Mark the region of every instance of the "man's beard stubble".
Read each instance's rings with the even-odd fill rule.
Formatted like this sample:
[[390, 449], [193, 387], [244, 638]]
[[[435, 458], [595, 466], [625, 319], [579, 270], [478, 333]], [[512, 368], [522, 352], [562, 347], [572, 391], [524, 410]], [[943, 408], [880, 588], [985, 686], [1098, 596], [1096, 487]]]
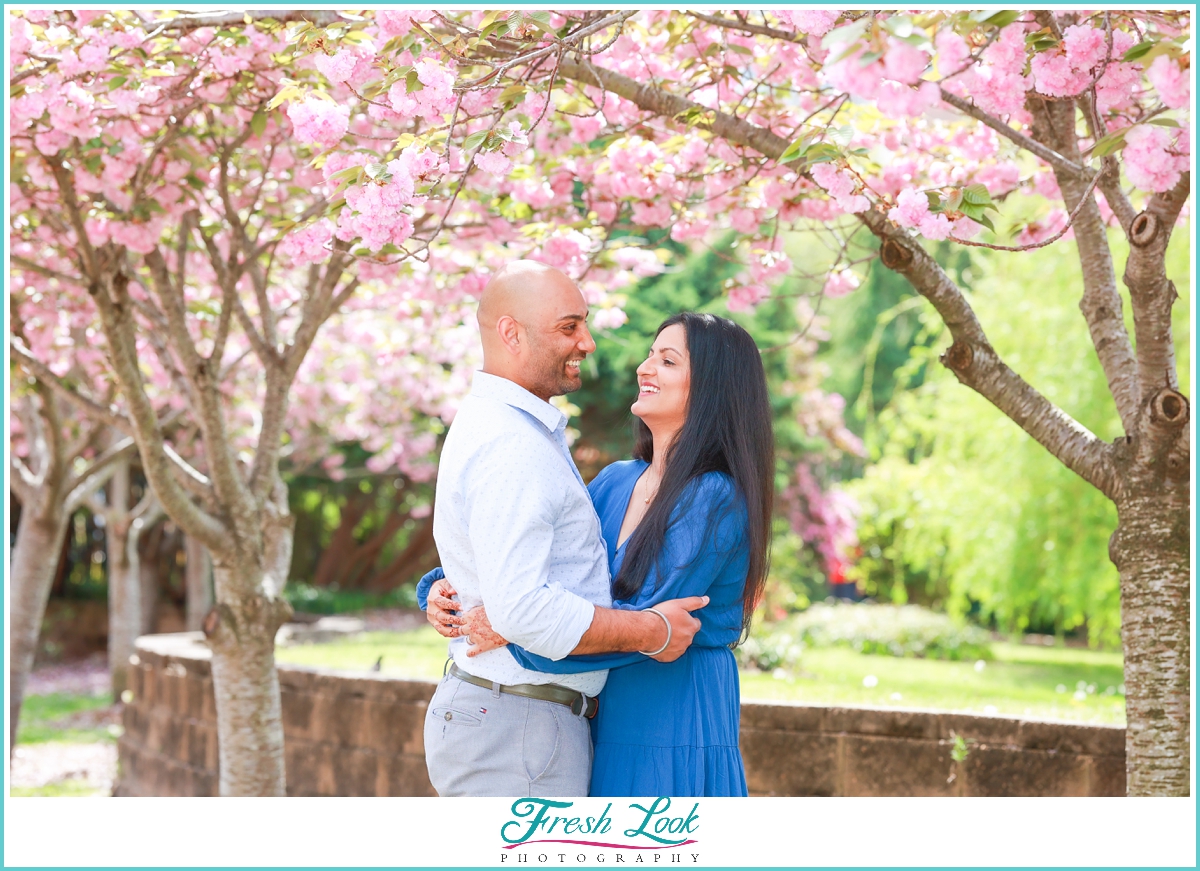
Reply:
[[579, 390], [582, 386], [581, 378], [568, 375], [565, 368], [571, 357], [562, 358], [554, 355], [543, 348], [535, 346], [534, 352], [528, 364], [529, 381], [538, 386], [540, 392], [550, 396], [564, 395]]

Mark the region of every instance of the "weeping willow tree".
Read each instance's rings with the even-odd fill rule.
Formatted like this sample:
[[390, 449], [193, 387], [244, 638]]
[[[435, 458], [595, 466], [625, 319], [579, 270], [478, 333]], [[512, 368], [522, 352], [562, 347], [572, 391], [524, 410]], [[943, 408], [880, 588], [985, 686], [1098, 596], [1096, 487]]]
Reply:
[[[860, 504], [860, 537], [864, 551], [854, 571], [872, 593], [883, 600], [929, 602], [959, 613], [971, 610], [1006, 631], [1084, 631], [1092, 644], [1120, 644], [1120, 590], [1118, 572], [1107, 556], [1108, 539], [1118, 519], [1112, 502], [1005, 421], [981, 396], [964, 395], [950, 371], [925, 364], [949, 344], [939, 320], [916, 298], [914, 311], [924, 328], [896, 375], [899, 388], [882, 409], [867, 409], [867, 442], [873, 457], [862, 478], [847, 486]], [[1050, 250], [1017, 256], [978, 253], [961, 276], [971, 289], [971, 301], [998, 351], [1029, 383], [1037, 383], [1057, 406], [1069, 408], [1097, 437], [1110, 442], [1122, 435], [1121, 422], [1089, 337], [1077, 330], [1079, 264]], [[1185, 298], [1174, 309], [1174, 332], [1183, 391], [1188, 391], [1189, 305]], [[1176, 233], [1167, 258], [1168, 275], [1181, 287], [1189, 286], [1187, 232]], [[879, 317], [898, 317], [891, 308]]]

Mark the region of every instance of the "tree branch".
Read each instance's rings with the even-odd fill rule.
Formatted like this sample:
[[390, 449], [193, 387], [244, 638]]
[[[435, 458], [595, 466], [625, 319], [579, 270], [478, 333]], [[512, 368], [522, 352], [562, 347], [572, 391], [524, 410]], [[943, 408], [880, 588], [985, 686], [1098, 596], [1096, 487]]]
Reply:
[[[1083, 291], [1080, 306], [1125, 432], [1131, 435], [1136, 429], [1140, 391], [1133, 350], [1122, 313], [1123, 303], [1117, 287], [1115, 271], [1105, 226], [1090, 188], [1090, 181], [1053, 167], [1067, 210], [1075, 211], [1085, 198], [1074, 224], [1076, 247], [1082, 273]], [[1025, 102], [1033, 117], [1032, 134], [1039, 142], [1047, 143], [1071, 157], [1079, 155], [1074, 101], [1052, 102], [1031, 94]]]
[[173, 476], [175, 464], [167, 455], [162, 429], [145, 390], [137, 355], [137, 334], [127, 290], [128, 277], [119, 272], [93, 281], [88, 290], [96, 302], [109, 347], [114, 370], [130, 408], [134, 431], [146, 476], [168, 513], [189, 534], [202, 541], [214, 552], [225, 553], [229, 551], [231, 534], [222, 522], [195, 505]]
[[984, 111], [973, 104], [941, 88], [941, 100], [984, 124], [1023, 149], [1039, 157], [1054, 168], [1086, 181], [1090, 180], [1092, 173], [1088, 168], [1072, 161], [1053, 149], [1020, 133], [1001, 120]]
[[126, 437], [113, 444], [95, 460], [81, 473], [75, 476], [75, 482], [65, 501], [65, 510], [69, 514], [80, 508], [90, 495], [94, 493], [110, 479], [116, 470], [116, 464], [122, 459], [127, 458], [135, 451], [136, 447], [134, 439]]
[[240, 506], [245, 511], [249, 506], [250, 495], [240, 476], [229, 444], [218, 383], [214, 377], [219, 364], [212, 363], [199, 354], [188, 330], [183, 296], [175, 291], [165, 262], [156, 247], [144, 257], [168, 322], [170, 344], [181, 360], [185, 377], [193, 388], [197, 405], [197, 422], [203, 432], [205, 451], [217, 496], [232, 510]]
[[1123, 278], [1129, 289], [1134, 323], [1138, 379], [1141, 389], [1139, 405], [1143, 405], [1161, 388], [1179, 389], [1171, 317], [1173, 305], [1178, 296], [1175, 286], [1167, 277], [1165, 265], [1166, 252], [1175, 223], [1189, 195], [1190, 173], [1185, 172], [1173, 189], [1152, 195], [1143, 212], [1132, 222], [1130, 232], [1130, 251]]
[[[942, 360], [962, 382], [987, 399], [1071, 469], [1105, 493], [1113, 493], [1116, 483], [1106, 444], [1049, 401], [1004, 364], [988, 341], [981, 325], [961, 291], [927, 252], [875, 210], [857, 216], [883, 243], [883, 263], [904, 275], [934, 306], [950, 331], [955, 343]], [[778, 160], [788, 145], [784, 138], [749, 123], [608, 70], [565, 61], [560, 72], [564, 77], [599, 86], [628, 100], [645, 111], [674, 118], [691, 109], [709, 112], [713, 134]]]

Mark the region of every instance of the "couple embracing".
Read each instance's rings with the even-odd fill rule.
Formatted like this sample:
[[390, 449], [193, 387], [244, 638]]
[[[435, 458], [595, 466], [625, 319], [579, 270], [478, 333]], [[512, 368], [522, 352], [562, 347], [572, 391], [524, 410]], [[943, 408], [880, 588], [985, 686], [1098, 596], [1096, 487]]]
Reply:
[[486, 287], [477, 310], [485, 361], [444, 442], [438, 474], [433, 533], [445, 567], [423, 577], [417, 595], [430, 621], [450, 642], [451, 663], [428, 708], [423, 737], [431, 782], [442, 796], [746, 796], [747, 788], [739, 744], [739, 682], [733, 650], [747, 629], [767, 571], [774, 471], [770, 404], [760, 355], [749, 333], [726, 318], [685, 312], [665, 320], [637, 374], [635, 459], [612, 463], [586, 487], [565, 442], [566, 417], [548, 401], [580, 388], [580, 362], [596, 348], [588, 329], [586, 301], [567, 275], [537, 262], [517, 261], [499, 271]]

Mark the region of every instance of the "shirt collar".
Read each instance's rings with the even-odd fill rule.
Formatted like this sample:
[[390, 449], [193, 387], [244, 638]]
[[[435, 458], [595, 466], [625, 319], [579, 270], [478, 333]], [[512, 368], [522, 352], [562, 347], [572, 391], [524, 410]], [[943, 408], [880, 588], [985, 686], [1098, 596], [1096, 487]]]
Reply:
[[492, 399], [526, 412], [535, 418], [552, 433], [565, 426], [567, 418], [562, 412], [549, 403], [542, 400], [511, 380], [481, 371], [475, 371], [472, 384], [471, 395]]

